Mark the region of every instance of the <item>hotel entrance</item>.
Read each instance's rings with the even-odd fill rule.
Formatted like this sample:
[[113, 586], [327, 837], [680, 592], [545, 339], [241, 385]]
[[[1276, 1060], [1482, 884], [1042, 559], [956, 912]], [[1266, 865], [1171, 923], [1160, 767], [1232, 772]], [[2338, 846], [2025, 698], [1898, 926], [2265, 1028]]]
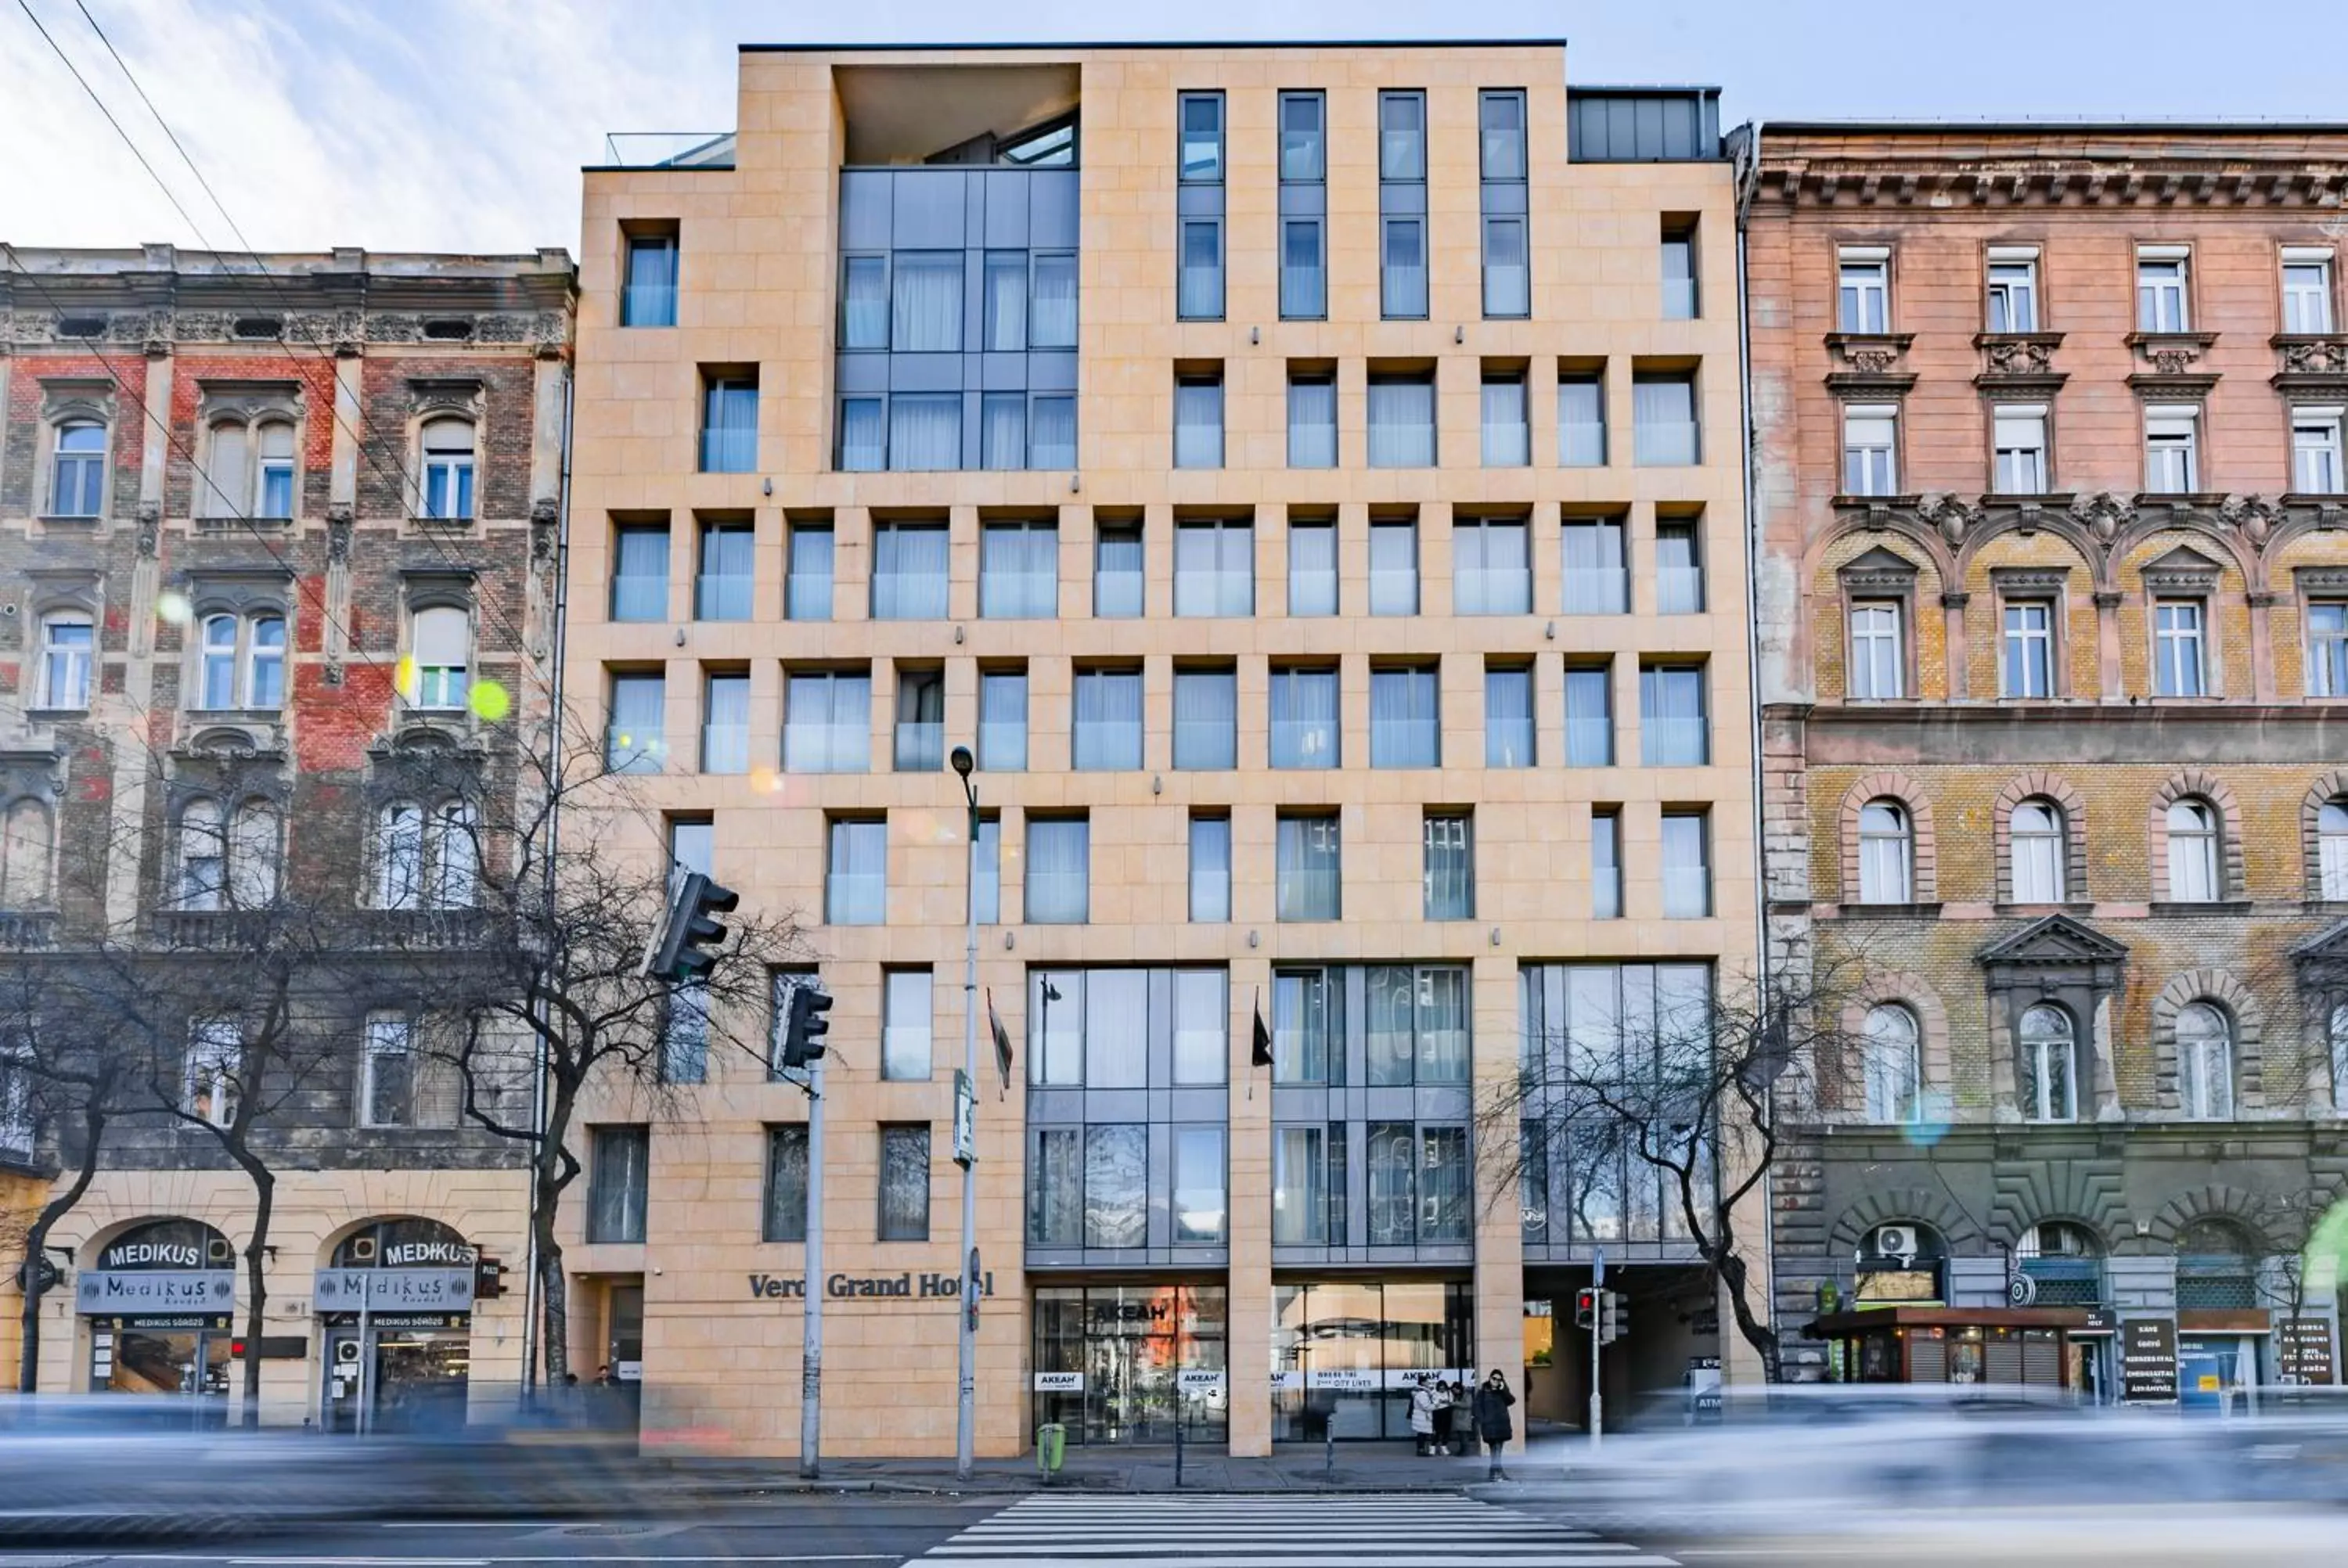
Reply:
[[1223, 1442], [1228, 1427], [1228, 1381], [1226, 1368], [1227, 1291], [1222, 1286], [1111, 1285], [1037, 1287], [1034, 1299], [1033, 1424], [1061, 1423], [1071, 1444], [1171, 1443], [1179, 1422], [1185, 1441]]

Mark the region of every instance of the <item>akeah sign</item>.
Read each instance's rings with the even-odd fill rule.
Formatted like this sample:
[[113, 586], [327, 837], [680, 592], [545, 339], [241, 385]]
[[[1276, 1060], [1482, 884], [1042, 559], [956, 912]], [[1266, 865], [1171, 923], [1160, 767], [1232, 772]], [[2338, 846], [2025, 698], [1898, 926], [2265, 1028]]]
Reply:
[[[830, 1299], [892, 1298], [959, 1300], [963, 1278], [959, 1272], [912, 1274], [909, 1272], [891, 1276], [857, 1276], [842, 1274], [829, 1276], [824, 1293]], [[747, 1276], [748, 1294], [755, 1299], [804, 1299], [804, 1281], [798, 1277], [754, 1273]], [[982, 1296], [994, 1296], [992, 1274], [989, 1270], [982, 1276]]]

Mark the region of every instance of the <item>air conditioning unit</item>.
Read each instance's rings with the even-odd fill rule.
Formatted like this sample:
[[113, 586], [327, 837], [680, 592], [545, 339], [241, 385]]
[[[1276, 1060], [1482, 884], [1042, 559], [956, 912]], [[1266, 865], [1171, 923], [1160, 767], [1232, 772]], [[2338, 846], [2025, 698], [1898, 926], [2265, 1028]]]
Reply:
[[1913, 1257], [1919, 1251], [1917, 1229], [1913, 1226], [1893, 1225], [1879, 1226], [1874, 1235], [1875, 1251], [1880, 1256], [1906, 1259]]
[[345, 1338], [336, 1342], [335, 1360], [340, 1364], [355, 1364], [359, 1361], [361, 1355], [361, 1345], [356, 1339]]
[[217, 1236], [208, 1239], [206, 1252], [208, 1263], [216, 1266], [232, 1265], [234, 1258], [232, 1244], [225, 1237]]
[[375, 1264], [378, 1255], [378, 1239], [373, 1235], [362, 1235], [352, 1239], [349, 1249], [349, 1255], [353, 1264]]

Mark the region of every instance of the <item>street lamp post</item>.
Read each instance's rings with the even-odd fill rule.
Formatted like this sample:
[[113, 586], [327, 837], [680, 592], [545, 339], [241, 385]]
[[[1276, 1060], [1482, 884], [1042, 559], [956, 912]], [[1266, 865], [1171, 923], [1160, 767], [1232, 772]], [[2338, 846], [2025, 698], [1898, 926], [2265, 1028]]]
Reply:
[[962, 1082], [957, 1085], [957, 1117], [967, 1113], [971, 1119], [971, 1149], [956, 1151], [963, 1163], [961, 1260], [964, 1273], [958, 1316], [958, 1368], [956, 1438], [956, 1475], [966, 1481], [973, 1474], [974, 1440], [975, 1333], [980, 1275], [977, 1255], [974, 1127], [977, 1071], [977, 929], [975, 900], [980, 822], [978, 797], [972, 777], [975, 762], [970, 748], [957, 745], [951, 753], [951, 764], [963, 785], [967, 800], [966, 919], [964, 991], [964, 1062]]

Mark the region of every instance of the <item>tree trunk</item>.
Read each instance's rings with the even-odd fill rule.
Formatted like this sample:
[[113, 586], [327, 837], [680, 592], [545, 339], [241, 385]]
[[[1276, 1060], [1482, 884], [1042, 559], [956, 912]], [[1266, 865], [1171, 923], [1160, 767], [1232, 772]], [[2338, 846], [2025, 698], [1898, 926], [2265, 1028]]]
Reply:
[[40, 1264], [46, 1253], [46, 1238], [55, 1225], [81, 1200], [93, 1182], [98, 1169], [106, 1115], [103, 1111], [85, 1106], [82, 1155], [73, 1181], [44, 1205], [28, 1229], [25, 1253], [18, 1390], [26, 1395], [36, 1391], [40, 1342], [39, 1307], [45, 1294], [41, 1282]]
[[[530, 1219], [537, 1254], [541, 1309], [541, 1356], [549, 1392], [559, 1397], [565, 1389], [570, 1370], [568, 1290], [563, 1255], [556, 1230], [561, 1201], [578, 1167], [565, 1158], [567, 1139], [576, 1102], [574, 1088], [557, 1075], [547, 1102], [545, 1123], [532, 1158], [532, 1209]], [[525, 1382], [532, 1369], [524, 1368]]]
[[248, 1302], [243, 1337], [245, 1340], [241, 1401], [241, 1424], [247, 1429], [259, 1427], [262, 1373], [261, 1344], [265, 1323], [267, 1242], [273, 1215], [274, 1175], [257, 1159], [245, 1164], [255, 1191], [255, 1206], [252, 1238], [246, 1251]]
[[1714, 1261], [1714, 1272], [1726, 1290], [1738, 1331], [1762, 1359], [1765, 1382], [1771, 1384], [1781, 1382], [1780, 1349], [1776, 1331], [1753, 1313], [1746, 1296], [1749, 1269], [1743, 1257], [1724, 1245]]

